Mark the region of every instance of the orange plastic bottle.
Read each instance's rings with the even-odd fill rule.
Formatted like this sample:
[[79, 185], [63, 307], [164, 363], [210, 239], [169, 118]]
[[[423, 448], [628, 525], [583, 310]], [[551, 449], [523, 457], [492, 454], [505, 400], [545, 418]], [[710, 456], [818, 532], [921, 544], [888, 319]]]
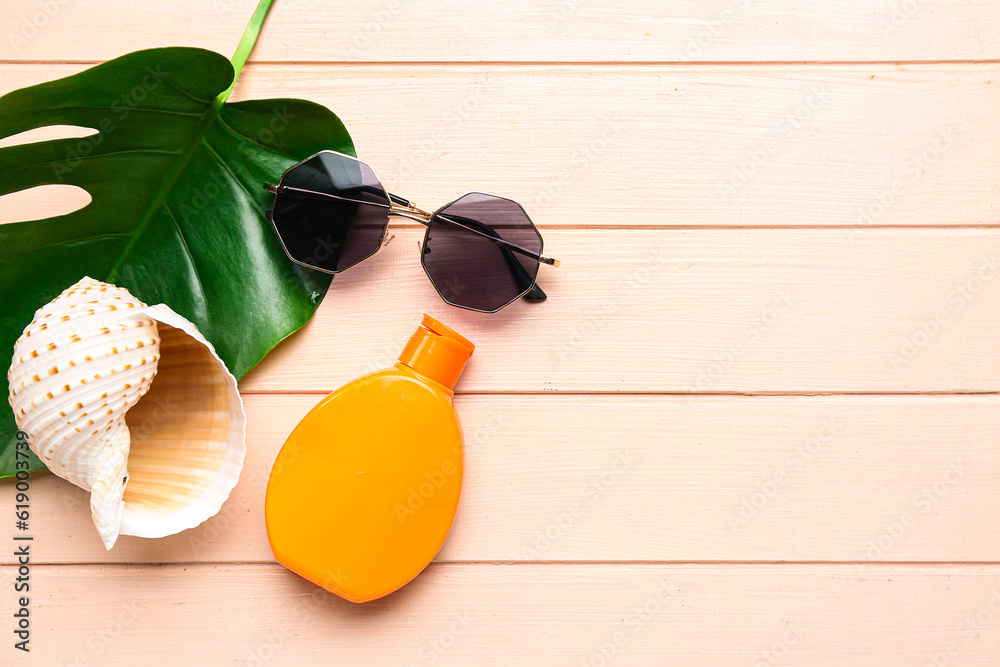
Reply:
[[463, 444], [460, 426], [453, 405], [453, 388], [475, 348], [472, 343], [426, 314], [393, 367], [359, 378], [332, 393], [308, 413], [286, 440], [271, 471], [265, 500], [265, 519], [270, 546], [278, 562], [311, 581], [351, 601], [366, 602], [394, 592], [420, 573], [443, 545], [457, 511], [463, 478]]

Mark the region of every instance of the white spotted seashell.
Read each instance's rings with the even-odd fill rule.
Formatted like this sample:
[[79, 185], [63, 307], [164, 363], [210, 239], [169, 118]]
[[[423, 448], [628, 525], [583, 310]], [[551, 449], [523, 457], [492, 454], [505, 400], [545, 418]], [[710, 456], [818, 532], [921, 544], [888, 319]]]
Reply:
[[124, 289], [85, 277], [40, 309], [15, 344], [13, 361], [8, 372], [9, 398], [19, 428], [28, 434], [30, 447], [51, 472], [91, 492], [91, 515], [106, 549], [111, 549], [120, 534], [156, 539], [196, 526], [217, 513], [237, 482], [245, 455], [245, 416], [236, 381], [196, 326], [163, 304], [148, 307]]

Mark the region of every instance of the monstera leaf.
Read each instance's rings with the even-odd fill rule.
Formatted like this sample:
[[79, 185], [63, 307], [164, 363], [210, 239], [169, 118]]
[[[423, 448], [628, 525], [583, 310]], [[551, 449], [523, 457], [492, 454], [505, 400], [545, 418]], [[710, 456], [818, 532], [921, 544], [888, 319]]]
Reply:
[[[92, 203], [71, 214], [37, 221], [0, 225], [0, 285], [3, 291], [0, 325], [0, 367], [6, 369], [15, 341], [36, 310], [85, 275], [123, 286], [148, 304], [165, 303], [198, 325], [237, 378], [244, 376], [273, 346], [309, 320], [329, 285], [330, 277], [289, 262], [265, 215], [270, 197], [261, 184], [277, 179], [292, 164], [324, 148], [354, 154], [352, 143], [342, 123], [326, 108], [303, 100], [281, 99], [225, 103], [271, 2], [263, 2], [237, 54], [237, 67], [215, 52], [191, 48], [162, 48], [131, 53], [66, 78], [12, 92], [0, 98], [0, 138], [47, 125], [74, 125], [98, 130], [92, 136], [19, 145], [0, 149], [0, 195], [44, 184], [73, 184], [90, 192]], [[12, 442], [16, 431], [4, 381], [0, 407], [0, 477], [14, 474]], [[35, 457], [31, 469], [44, 467]]]

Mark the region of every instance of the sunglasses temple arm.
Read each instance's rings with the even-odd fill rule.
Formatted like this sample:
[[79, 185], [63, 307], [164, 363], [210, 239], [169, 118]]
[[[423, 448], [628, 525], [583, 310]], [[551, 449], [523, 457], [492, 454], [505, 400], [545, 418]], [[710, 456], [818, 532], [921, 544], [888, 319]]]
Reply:
[[354, 199], [332, 194], [288, 186], [279, 186], [268, 183], [264, 183], [264, 189], [270, 192], [277, 194], [284, 192], [289, 192], [312, 199], [330, 199], [352, 203], [375, 206], [387, 209], [391, 209], [390, 205], [381, 203]]
[[[512, 276], [519, 285], [520, 289], [529, 289], [522, 297], [531, 302], [540, 302], [546, 300], [547, 295], [530, 276], [519, 261], [515, 258], [511, 250], [519, 251], [536, 259], [539, 255], [502, 239], [488, 226], [473, 219], [458, 217], [467, 224], [460, 223], [449, 216], [438, 214], [438, 218], [459, 226], [480, 235], [496, 241], [500, 241], [499, 245]], [[483, 230], [473, 228], [482, 226]]]
[[522, 298], [530, 302], [538, 302], [545, 301], [547, 297], [543, 290], [535, 283], [532, 287]]
[[510, 250], [529, 257], [537, 261], [555, 266], [559, 266], [559, 261], [548, 257], [543, 256], [535, 252], [506, 240], [493, 233], [482, 231], [467, 225], [475, 225], [490, 229], [490, 228], [475, 220], [463, 217], [448, 215], [444, 215], [439, 213], [435, 216], [451, 224], [456, 225], [481, 236], [488, 238]]
[[430, 214], [417, 207], [412, 203], [404, 198], [394, 194], [386, 192], [391, 202], [398, 204], [407, 208], [411, 208], [422, 212], [430, 216]]

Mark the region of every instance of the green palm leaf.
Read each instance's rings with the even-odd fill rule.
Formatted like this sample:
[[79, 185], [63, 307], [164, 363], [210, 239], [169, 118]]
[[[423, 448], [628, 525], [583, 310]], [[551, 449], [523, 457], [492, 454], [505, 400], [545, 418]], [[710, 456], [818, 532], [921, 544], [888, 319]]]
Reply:
[[[198, 325], [237, 378], [242, 377], [282, 339], [299, 328], [311, 317], [330, 283], [330, 276], [297, 266], [287, 259], [265, 215], [270, 197], [261, 183], [276, 180], [287, 167], [322, 149], [355, 153], [343, 124], [327, 108], [303, 100], [281, 99], [226, 103], [230, 89], [250, 50], [271, 2], [263, 1], [232, 63], [216, 52], [190, 48], [164, 48], [134, 52], [66, 78], [12, 92], [0, 98], [0, 138], [48, 125], [77, 125], [98, 130], [90, 137], [39, 142], [0, 149], [0, 195], [46, 184], [63, 183], [85, 188], [93, 199], [89, 205], [68, 215], [0, 226], [0, 283], [4, 288], [0, 324], [0, 364], [6, 364], [15, 341], [36, 310], [85, 275], [122, 285], [148, 304], [163, 302]], [[12, 442], [16, 428], [10, 408], [4, 400], [0, 412], [0, 477], [15, 474]], [[32, 456], [32, 469], [44, 467]]]

